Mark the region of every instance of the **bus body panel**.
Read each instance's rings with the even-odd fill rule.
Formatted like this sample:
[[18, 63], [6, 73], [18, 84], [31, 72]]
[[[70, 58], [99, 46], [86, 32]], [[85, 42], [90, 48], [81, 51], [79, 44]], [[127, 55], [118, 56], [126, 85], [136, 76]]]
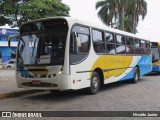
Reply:
[[65, 58], [64, 56], [65, 60], [64, 58], [64, 64], [63, 68], [64, 74], [70, 75], [70, 65], [69, 67], [70, 62], [69, 59], [70, 61], [69, 57], [70, 43], [70, 33], [72, 26], [75, 22], [75, 20], [73, 19], [68, 19], [70, 20], [66, 19], [68, 23], [68, 31], [66, 44], [65, 51]]
[[[83, 23], [84, 22], [78, 21], [75, 19], [69, 19], [65, 18], [68, 23], [68, 31], [65, 50], [64, 65], [57, 71], [52, 72], [52, 74], [46, 74], [51, 76], [47, 78], [43, 77], [38, 77], [42, 75], [38, 72], [39, 76], [29, 77], [25, 77], [21, 75], [24, 74], [28, 74], [28, 73], [27, 69], [24, 69], [22, 74], [19, 70], [20, 68], [17, 66], [16, 78], [18, 87], [23, 88], [45, 89], [48, 90], [75, 90], [90, 87], [91, 80], [92, 74], [97, 69], [101, 70], [104, 78], [104, 84], [125, 80], [133, 78], [134, 74], [134, 69], [136, 66], [139, 67], [140, 72], [140, 76], [146, 74], [151, 71], [151, 58], [148, 54], [148, 56], [125, 55], [127, 54], [120, 55], [122, 54], [113, 54], [115, 55], [103, 53], [105, 54], [97, 54], [94, 50], [92, 36], [91, 38], [92, 33], [91, 32], [90, 34], [90, 50], [88, 54], [83, 60], [76, 64], [71, 64], [70, 61], [70, 40], [71, 30], [73, 25]], [[132, 37], [136, 37], [132, 34], [123, 32], [116, 30], [115, 31], [112, 29], [108, 28], [108, 31], [127, 35]], [[92, 30], [90, 26], [89, 25], [90, 32]], [[88, 23], [84, 23], [85, 26]], [[96, 27], [96, 24], [92, 26]], [[105, 31], [104, 27], [103, 28]]]
[[[74, 78], [75, 82], [71, 84], [73, 90], [74, 89], [78, 89], [85, 88], [90, 86], [90, 82], [93, 71], [94, 71], [98, 68], [99, 70], [99, 68], [103, 71], [104, 79], [104, 84], [111, 83], [118, 81], [121, 81], [131, 79], [134, 77], [134, 69], [136, 66], [139, 67], [140, 71], [140, 76], [141, 76], [150, 72], [151, 70], [151, 57], [149, 56], [125, 56], [121, 55], [117, 56], [109, 55], [99, 55], [93, 54], [92, 57], [90, 57], [81, 63], [77, 65], [73, 65], [71, 68], [71, 73], [74, 73]], [[93, 59], [94, 57], [94, 61]]]
[[157, 61], [152, 63], [152, 72], [160, 72], [160, 59]]
[[151, 63], [152, 61], [151, 56], [144, 56], [146, 55], [142, 56], [140, 60], [139, 61], [138, 65], [140, 70], [140, 76], [142, 76], [148, 73], [152, 70], [152, 69], [151, 65], [152, 67]]
[[160, 66], [158, 65], [156, 65], [152, 67], [152, 72], [160, 72]]
[[[70, 90], [71, 88], [70, 80], [70, 76], [68, 75], [63, 74], [55, 76], [56, 77], [48, 78], [25, 78], [19, 75], [19, 72], [16, 76], [17, 82], [17, 86], [20, 88], [28, 88], [37, 89], [52, 90]], [[33, 82], [37, 82], [38, 83], [33, 83]]]
[[77, 65], [71, 65], [70, 68], [70, 73], [71, 71], [70, 77], [71, 75], [71, 82], [70, 80], [71, 85], [71, 89], [74, 90], [76, 90], [84, 88], [89, 87], [90, 83], [89, 79], [88, 81], [87, 79], [89, 75], [87, 74], [85, 73], [87, 72], [77, 73], [76, 66]]

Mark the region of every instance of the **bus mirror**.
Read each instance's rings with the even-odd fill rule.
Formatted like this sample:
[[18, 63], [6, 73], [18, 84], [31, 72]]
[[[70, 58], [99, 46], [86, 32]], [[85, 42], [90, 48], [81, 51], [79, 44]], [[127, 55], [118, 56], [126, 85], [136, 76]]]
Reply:
[[76, 37], [76, 39], [77, 47], [81, 47], [81, 41], [80, 37]]
[[13, 54], [16, 54], [16, 52], [11, 50], [11, 40], [15, 38], [16, 39], [18, 40], [19, 36], [19, 34], [15, 34], [17, 35], [10, 35], [7, 40], [8, 42], [8, 47], [9, 51]]

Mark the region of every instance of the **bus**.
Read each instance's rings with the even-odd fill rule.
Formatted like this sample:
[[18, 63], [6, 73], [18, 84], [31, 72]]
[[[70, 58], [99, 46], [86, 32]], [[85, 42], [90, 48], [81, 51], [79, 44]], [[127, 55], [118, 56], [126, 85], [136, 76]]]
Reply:
[[151, 46], [152, 60], [152, 72], [160, 72], [160, 42], [152, 40], [151, 42]]
[[[49, 18], [43, 18], [36, 20], [24, 23], [21, 25], [20, 30], [18, 45], [16, 53], [16, 74], [17, 84], [19, 88], [29, 88], [49, 90], [53, 91], [56, 90], [60, 91], [69, 90], [76, 90], [86, 88], [90, 94], [96, 94], [100, 89], [103, 84], [106, 84], [119, 81], [130, 80], [134, 83], [138, 82], [139, 77], [150, 72], [152, 67], [151, 66], [152, 61], [151, 58], [151, 54], [150, 41], [130, 33], [125, 32], [107, 27], [101, 26], [94, 24], [89, 23], [70, 17], [51, 17]], [[9, 49], [10, 47], [10, 37], [8, 41]]]

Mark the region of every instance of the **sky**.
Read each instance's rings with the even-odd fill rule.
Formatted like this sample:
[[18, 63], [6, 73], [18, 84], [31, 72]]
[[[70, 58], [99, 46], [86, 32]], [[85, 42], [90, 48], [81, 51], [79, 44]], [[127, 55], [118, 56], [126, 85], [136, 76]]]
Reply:
[[[138, 27], [137, 26], [138, 31], [137, 35], [144, 37], [148, 39], [159, 40], [160, 42], [160, 5], [158, 0], [145, 0], [147, 3], [147, 14], [144, 20], [140, 20]], [[61, 1], [68, 5], [69, 5], [70, 9], [70, 16], [79, 19], [93, 23], [103, 25], [103, 24], [100, 20], [97, 15], [97, 12], [95, 8], [95, 5], [98, 0], [63, 0]]]

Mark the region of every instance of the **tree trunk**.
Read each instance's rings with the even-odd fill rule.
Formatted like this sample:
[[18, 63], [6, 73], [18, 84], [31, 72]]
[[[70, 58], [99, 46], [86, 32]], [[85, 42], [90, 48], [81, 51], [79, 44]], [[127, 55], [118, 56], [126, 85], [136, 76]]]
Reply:
[[124, 32], [124, 7], [122, 5], [122, 20], [121, 21], [122, 29]]

